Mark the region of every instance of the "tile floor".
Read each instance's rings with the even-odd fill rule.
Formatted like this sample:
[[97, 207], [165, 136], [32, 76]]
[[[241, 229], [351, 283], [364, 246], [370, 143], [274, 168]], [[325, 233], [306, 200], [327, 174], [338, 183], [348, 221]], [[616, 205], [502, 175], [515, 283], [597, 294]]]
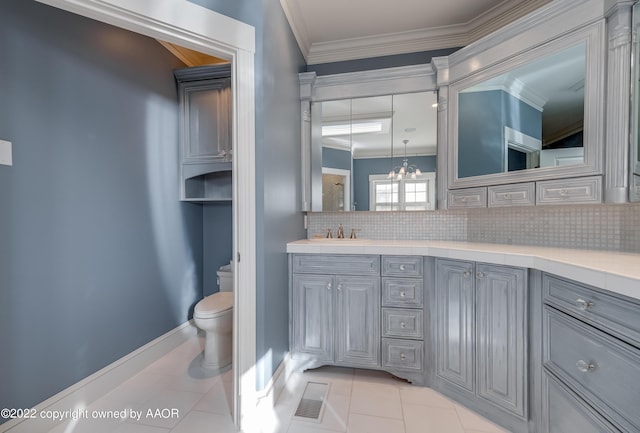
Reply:
[[[324, 367], [313, 371], [293, 374], [279, 397], [270, 420], [261, 423], [267, 433], [506, 433], [501, 428], [428, 388], [414, 387], [383, 372], [332, 367]], [[230, 370], [214, 375], [203, 373], [198, 364], [204, 340], [199, 337], [193, 337], [143, 370], [138, 374], [86, 408], [91, 415], [97, 411], [111, 411], [104, 420], [91, 417], [57, 425], [50, 433], [236, 433], [231, 417], [232, 374]], [[329, 388], [323, 414], [320, 421], [302, 420], [292, 417], [308, 381], [328, 383]], [[130, 416], [132, 411], [141, 411], [140, 420]], [[125, 419], [112, 416], [123, 411], [128, 415]], [[164, 413], [155, 413], [159, 409], [165, 409]], [[171, 410], [177, 410], [177, 416], [173, 416]]]

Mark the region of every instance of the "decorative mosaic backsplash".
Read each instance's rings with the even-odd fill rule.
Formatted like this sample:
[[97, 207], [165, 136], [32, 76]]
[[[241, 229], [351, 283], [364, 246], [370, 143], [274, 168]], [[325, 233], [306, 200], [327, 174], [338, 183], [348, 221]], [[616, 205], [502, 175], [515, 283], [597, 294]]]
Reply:
[[640, 204], [625, 204], [621, 205], [583, 205], [549, 206], [448, 210], [425, 212], [325, 212], [308, 214], [308, 237], [325, 234], [330, 227], [335, 238], [339, 224], [343, 225], [346, 237], [353, 228], [359, 229], [357, 237], [369, 239], [398, 239], [466, 241], [586, 249], [622, 251], [640, 253]]

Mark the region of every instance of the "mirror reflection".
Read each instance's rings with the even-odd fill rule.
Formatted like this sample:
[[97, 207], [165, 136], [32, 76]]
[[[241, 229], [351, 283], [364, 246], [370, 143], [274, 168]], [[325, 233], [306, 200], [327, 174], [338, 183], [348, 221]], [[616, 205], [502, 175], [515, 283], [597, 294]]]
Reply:
[[493, 174], [505, 172], [584, 163], [583, 131], [584, 127], [584, 90], [586, 59], [586, 44], [582, 43], [512, 70], [464, 89], [458, 93], [458, 119], [457, 162], [458, 178]]
[[402, 210], [435, 210], [435, 181], [437, 134], [437, 98], [435, 92], [414, 93], [328, 101], [321, 102], [322, 118], [321, 140], [322, 154], [322, 211], [338, 211], [359, 210], [365, 211]]

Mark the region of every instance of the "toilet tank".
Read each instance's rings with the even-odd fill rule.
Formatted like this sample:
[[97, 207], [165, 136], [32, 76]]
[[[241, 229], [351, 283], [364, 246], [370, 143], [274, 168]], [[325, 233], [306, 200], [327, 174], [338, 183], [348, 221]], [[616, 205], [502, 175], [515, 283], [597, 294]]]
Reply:
[[233, 292], [233, 275], [231, 262], [227, 265], [221, 266], [217, 272], [217, 276], [219, 289], [220, 292]]

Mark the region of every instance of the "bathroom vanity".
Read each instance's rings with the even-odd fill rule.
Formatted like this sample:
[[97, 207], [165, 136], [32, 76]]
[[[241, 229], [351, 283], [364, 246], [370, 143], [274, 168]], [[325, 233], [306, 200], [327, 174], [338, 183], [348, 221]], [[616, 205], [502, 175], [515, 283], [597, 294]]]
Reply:
[[350, 240], [303, 240], [287, 244], [290, 261], [290, 337], [291, 359], [297, 370], [332, 365], [383, 370], [421, 386], [430, 386], [513, 432], [631, 432], [640, 430], [640, 416], [635, 409], [640, 398], [640, 271], [638, 254], [453, 242]]

